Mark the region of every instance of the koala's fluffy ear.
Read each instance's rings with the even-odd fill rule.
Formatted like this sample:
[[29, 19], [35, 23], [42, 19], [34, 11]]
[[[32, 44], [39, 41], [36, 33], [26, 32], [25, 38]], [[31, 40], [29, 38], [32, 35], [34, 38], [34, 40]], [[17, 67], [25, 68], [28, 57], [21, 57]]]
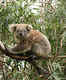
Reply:
[[16, 25], [15, 24], [11, 24], [10, 26], [9, 24], [9, 31], [11, 32], [15, 32], [16, 30]]
[[26, 29], [27, 27], [27, 31], [29, 31], [33, 29], [34, 28], [30, 25], [27, 25]]

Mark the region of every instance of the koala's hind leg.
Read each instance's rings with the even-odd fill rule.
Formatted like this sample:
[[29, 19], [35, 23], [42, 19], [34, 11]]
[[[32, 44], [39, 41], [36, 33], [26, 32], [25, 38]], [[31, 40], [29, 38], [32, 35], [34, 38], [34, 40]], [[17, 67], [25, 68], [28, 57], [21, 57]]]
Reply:
[[35, 54], [37, 56], [43, 57], [47, 57], [48, 56], [45, 50], [42, 45], [41, 45], [37, 43], [32, 46], [32, 50]]

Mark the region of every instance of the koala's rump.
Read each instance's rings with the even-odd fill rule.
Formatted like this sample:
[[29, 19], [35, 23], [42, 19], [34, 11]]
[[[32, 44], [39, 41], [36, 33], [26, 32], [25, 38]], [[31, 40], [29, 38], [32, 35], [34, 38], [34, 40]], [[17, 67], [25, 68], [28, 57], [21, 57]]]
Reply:
[[41, 33], [42, 32], [36, 31], [34, 32], [33, 33], [33, 38], [32, 42], [33, 40], [32, 49], [32, 53], [33, 51], [36, 55], [41, 56], [47, 56], [49, 55], [47, 54], [51, 52], [51, 47], [49, 41], [46, 36]]

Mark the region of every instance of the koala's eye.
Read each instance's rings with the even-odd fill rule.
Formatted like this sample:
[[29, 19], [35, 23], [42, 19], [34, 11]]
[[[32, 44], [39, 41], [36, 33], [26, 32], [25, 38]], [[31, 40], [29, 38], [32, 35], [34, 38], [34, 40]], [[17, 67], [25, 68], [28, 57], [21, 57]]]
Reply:
[[19, 30], [16, 30], [16, 32], [19, 32]]

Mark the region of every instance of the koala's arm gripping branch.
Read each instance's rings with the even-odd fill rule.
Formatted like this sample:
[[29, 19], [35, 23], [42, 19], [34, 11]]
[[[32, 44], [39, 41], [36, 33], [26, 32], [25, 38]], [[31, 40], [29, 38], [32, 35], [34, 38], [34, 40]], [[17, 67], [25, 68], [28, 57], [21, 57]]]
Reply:
[[27, 60], [32, 59], [36, 59], [36, 58], [32, 53], [32, 51], [27, 51], [25, 54], [23, 53], [20, 54], [15, 52], [15, 55], [13, 51], [12, 50], [11, 52], [12, 48], [7, 48], [0, 40], [0, 51], [7, 56], [8, 56], [14, 59], [21, 60]]
[[31, 46], [30, 44], [27, 48], [27, 45], [22, 43], [20, 43], [13, 46], [14, 47], [9, 48], [5, 46], [6, 48], [9, 52], [15, 54], [13, 55], [18, 54], [22, 54], [23, 52], [23, 55], [27, 52], [31, 50]]

